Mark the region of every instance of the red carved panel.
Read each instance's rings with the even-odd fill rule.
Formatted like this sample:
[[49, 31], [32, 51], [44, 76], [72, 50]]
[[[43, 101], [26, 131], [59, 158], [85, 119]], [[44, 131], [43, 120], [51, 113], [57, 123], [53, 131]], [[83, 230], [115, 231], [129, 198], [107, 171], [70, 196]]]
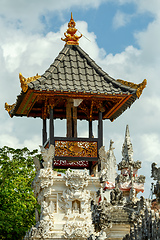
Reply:
[[88, 168], [89, 166], [89, 162], [87, 161], [75, 161], [77, 162], [73, 161], [61, 160], [54, 160], [54, 165], [55, 169], [57, 167], [77, 167]]

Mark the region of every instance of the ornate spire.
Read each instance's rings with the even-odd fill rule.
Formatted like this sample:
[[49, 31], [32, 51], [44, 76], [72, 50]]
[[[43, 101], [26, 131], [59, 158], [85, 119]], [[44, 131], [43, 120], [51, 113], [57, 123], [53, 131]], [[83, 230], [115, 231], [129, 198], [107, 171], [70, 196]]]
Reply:
[[134, 195], [140, 191], [144, 192], [144, 187], [145, 177], [142, 175], [141, 174], [138, 178], [137, 172], [139, 171], [137, 170], [141, 168], [141, 163], [139, 160], [135, 162], [133, 159], [133, 149], [130, 137], [129, 129], [128, 124], [126, 127], [125, 138], [122, 149], [122, 156], [123, 156], [122, 160], [118, 165], [118, 170], [121, 170], [121, 174], [119, 174], [117, 179], [118, 179], [119, 186], [122, 191], [125, 191], [125, 194], [126, 196], [130, 194], [130, 199], [132, 199], [136, 196]]
[[82, 33], [81, 36], [77, 36], [76, 34], [77, 30], [75, 27], [76, 24], [73, 18], [72, 12], [71, 14], [71, 18], [69, 24], [68, 22], [68, 26], [67, 33], [64, 33], [65, 37], [64, 39], [62, 38], [60, 39], [66, 42], [66, 45], [79, 45], [78, 41], [80, 41], [78, 40], [82, 37]]
[[133, 149], [130, 137], [129, 128], [127, 124], [126, 128], [125, 137], [124, 143], [122, 148], [122, 152], [123, 160], [125, 160], [127, 162], [132, 162], [133, 160]]

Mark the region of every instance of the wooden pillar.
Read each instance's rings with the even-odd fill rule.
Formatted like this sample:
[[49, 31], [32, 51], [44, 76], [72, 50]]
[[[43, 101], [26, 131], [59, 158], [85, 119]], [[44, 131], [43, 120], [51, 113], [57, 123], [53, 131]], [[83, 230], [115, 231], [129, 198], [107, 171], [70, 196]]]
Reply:
[[66, 111], [67, 127], [67, 137], [72, 137], [76, 138], [77, 136], [77, 107], [74, 107], [73, 104], [73, 99], [68, 99], [66, 106]]
[[66, 106], [66, 112], [67, 126], [67, 137], [72, 137], [72, 114], [71, 109], [72, 103], [70, 99], [68, 99]]
[[47, 130], [46, 119], [43, 119], [43, 123], [42, 136], [42, 145], [44, 145], [47, 140]]
[[53, 111], [53, 107], [50, 107], [50, 125], [49, 134], [50, 146], [52, 144], [53, 146], [54, 142], [54, 126]]
[[77, 107], [74, 107], [73, 105], [73, 126], [72, 137], [77, 138]]
[[[103, 145], [103, 126], [102, 117], [102, 113], [103, 112], [99, 111], [98, 126], [98, 151]], [[101, 164], [99, 161], [98, 166], [98, 171], [102, 170], [101, 169]]]
[[100, 110], [99, 112], [98, 127], [98, 139], [99, 145], [98, 147], [100, 150], [101, 146], [103, 146], [103, 126], [102, 117], [102, 113]]
[[89, 138], [92, 138], [93, 134], [92, 127], [92, 121], [89, 120]]

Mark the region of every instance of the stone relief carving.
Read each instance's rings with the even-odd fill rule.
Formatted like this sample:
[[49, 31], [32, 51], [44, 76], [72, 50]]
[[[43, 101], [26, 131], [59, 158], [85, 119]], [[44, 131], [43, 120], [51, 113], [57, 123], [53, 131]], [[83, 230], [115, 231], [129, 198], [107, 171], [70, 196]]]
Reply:
[[69, 238], [73, 239], [82, 238], [86, 239], [87, 238], [94, 232], [94, 228], [91, 224], [86, 221], [71, 221], [67, 222], [64, 226], [64, 230], [65, 234], [64, 233], [64, 238], [71, 239]]
[[52, 221], [46, 221], [42, 220], [35, 226], [36, 227], [32, 226], [31, 230], [27, 232], [25, 237], [24, 240], [28, 240], [41, 239], [48, 239], [53, 237], [56, 235], [52, 232], [54, 229], [54, 225]]
[[71, 219], [79, 217], [82, 219], [85, 219], [91, 215], [90, 210], [90, 206], [91, 196], [90, 191], [85, 189], [85, 188], [88, 184], [89, 175], [87, 171], [88, 170], [80, 171], [76, 170], [71, 172], [70, 169], [68, 169], [65, 176], [67, 189], [64, 190], [61, 197], [59, 201], [60, 208], [64, 210], [66, 215], [65, 217], [68, 219]]
[[74, 171], [70, 171], [70, 169], [67, 169], [65, 176], [66, 180], [66, 186], [67, 186], [71, 189], [73, 190], [71, 191], [77, 191], [81, 189], [82, 189], [88, 185], [88, 181], [89, 177], [88, 171], [86, 169], [83, 171], [77, 171], [79, 170]]
[[90, 191], [85, 188], [88, 186], [89, 175], [87, 170], [81, 171], [75, 170], [77, 171], [70, 171], [70, 169], [68, 169], [65, 176], [67, 189], [63, 191], [63, 193], [60, 200], [59, 201], [61, 204], [61, 208], [63, 208], [65, 212], [65, 219], [67, 219], [67, 221], [63, 229], [65, 233], [63, 237], [71, 239], [78, 238], [85, 238], [85, 239], [91, 235], [94, 231], [94, 228], [92, 224], [91, 215], [91, 196]]

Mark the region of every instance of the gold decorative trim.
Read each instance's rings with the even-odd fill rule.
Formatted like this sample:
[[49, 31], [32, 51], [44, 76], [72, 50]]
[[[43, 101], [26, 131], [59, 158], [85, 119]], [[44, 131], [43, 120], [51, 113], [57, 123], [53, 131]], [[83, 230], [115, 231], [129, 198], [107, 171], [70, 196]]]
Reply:
[[28, 83], [32, 82], [36, 80], [41, 77], [41, 76], [37, 74], [36, 76], [31, 77], [27, 78], [23, 77], [24, 76], [20, 73], [19, 72], [19, 77], [21, 85], [22, 91], [25, 92], [28, 90]]
[[68, 22], [68, 26], [67, 33], [64, 33], [65, 38], [63, 39], [62, 37], [61, 40], [66, 42], [66, 45], [79, 45], [78, 41], [80, 41], [78, 40], [82, 37], [82, 33], [81, 36], [77, 36], [76, 34], [77, 30], [75, 27], [76, 24], [74, 20], [73, 19], [72, 12], [71, 14], [71, 18], [69, 24]]
[[118, 82], [128, 87], [135, 89], [137, 89], [136, 94], [138, 98], [141, 96], [143, 90], [146, 86], [147, 85], [147, 81], [145, 78], [142, 83], [138, 84], [135, 84], [131, 82], [126, 81], [119, 79], [117, 79]]
[[6, 109], [9, 114], [11, 117], [10, 111], [13, 110], [16, 104], [9, 105], [6, 101], [5, 106], [5, 111]]

